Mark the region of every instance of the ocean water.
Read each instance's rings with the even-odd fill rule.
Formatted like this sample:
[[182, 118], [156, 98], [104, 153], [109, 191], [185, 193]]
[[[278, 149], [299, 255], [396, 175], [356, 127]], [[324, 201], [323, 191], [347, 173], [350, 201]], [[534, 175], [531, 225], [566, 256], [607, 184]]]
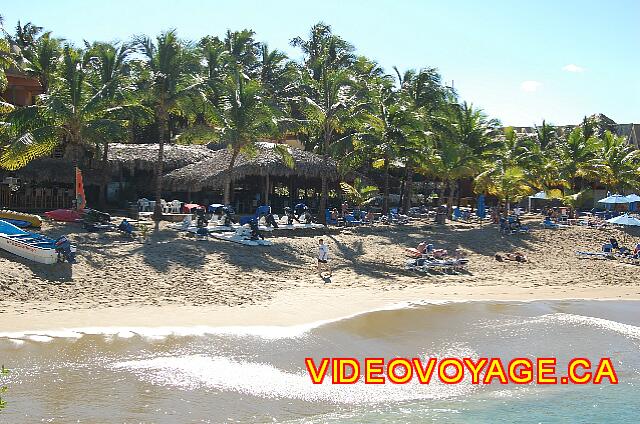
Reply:
[[[327, 322], [291, 327], [77, 329], [46, 333], [0, 334], [0, 359], [12, 372], [5, 380], [7, 408], [0, 413], [0, 423], [227, 423], [257, 423], [276, 422], [299, 423], [603, 423], [640, 423], [640, 301], [537, 301], [513, 302], [409, 303]], [[466, 380], [456, 385], [446, 385], [434, 380], [431, 384], [331, 385], [328, 377], [323, 385], [312, 385], [304, 364], [304, 357], [381, 357], [399, 357], [500, 357], [506, 360], [516, 357], [558, 357], [559, 369], [572, 357], [611, 358], [620, 380], [619, 384], [583, 385], [473, 385]]]

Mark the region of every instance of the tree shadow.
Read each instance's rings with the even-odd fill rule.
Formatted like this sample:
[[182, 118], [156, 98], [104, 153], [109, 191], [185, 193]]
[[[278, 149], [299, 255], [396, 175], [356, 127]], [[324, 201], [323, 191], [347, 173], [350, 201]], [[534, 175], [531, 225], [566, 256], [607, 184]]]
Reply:
[[275, 242], [270, 246], [247, 246], [226, 241], [213, 239], [212, 244], [217, 250], [220, 256], [224, 261], [237, 267], [244, 271], [253, 271], [257, 270], [269, 272], [282, 271], [290, 270], [292, 268], [299, 268], [308, 266], [308, 262], [309, 254], [302, 252], [293, 246], [283, 243], [276, 242], [279, 237], [268, 238]]
[[73, 265], [66, 262], [62, 263], [46, 264], [38, 263], [4, 251], [0, 249], [0, 257], [5, 258], [6, 260], [18, 263], [29, 269], [34, 276], [41, 280], [53, 283], [64, 283], [73, 281]]

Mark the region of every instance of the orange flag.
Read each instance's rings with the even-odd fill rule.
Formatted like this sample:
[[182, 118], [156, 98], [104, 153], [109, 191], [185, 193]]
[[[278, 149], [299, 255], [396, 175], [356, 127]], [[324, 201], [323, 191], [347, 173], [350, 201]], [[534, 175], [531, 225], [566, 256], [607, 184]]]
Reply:
[[80, 169], [76, 166], [76, 207], [79, 211], [86, 207], [86, 199], [83, 184], [83, 180], [82, 175]]

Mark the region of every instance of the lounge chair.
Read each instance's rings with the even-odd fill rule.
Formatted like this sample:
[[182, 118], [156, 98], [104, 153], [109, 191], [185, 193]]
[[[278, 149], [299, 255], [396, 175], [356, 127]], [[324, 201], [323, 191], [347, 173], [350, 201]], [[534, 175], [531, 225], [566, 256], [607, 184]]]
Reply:
[[325, 218], [327, 225], [338, 225], [338, 220], [332, 218], [331, 210], [330, 209], [326, 209], [325, 212]]
[[583, 257], [599, 258], [606, 259], [615, 259], [614, 249], [611, 243], [603, 244], [600, 252], [576, 251], [576, 255]]
[[345, 221], [345, 225], [361, 225], [364, 223], [363, 222], [355, 217], [351, 214], [348, 214], [344, 216]]
[[453, 271], [459, 271], [464, 269], [468, 263], [468, 259], [464, 258], [450, 259], [416, 258], [418, 259], [409, 259], [405, 264], [405, 269], [423, 272], [438, 271], [442, 272]]

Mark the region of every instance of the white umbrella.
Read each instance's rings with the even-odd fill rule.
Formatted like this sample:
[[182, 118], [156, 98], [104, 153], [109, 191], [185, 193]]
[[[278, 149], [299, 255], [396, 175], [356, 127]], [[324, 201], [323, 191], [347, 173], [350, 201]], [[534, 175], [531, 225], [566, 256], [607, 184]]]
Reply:
[[532, 207], [532, 199], [541, 199], [545, 200], [550, 198], [549, 197], [545, 191], [541, 191], [531, 196], [528, 196], [528, 210], [530, 211]]
[[625, 196], [629, 202], [630, 203], [640, 202], [640, 196], [634, 193], [633, 193], [626, 196]]
[[624, 214], [607, 220], [608, 223], [627, 226], [640, 226], [640, 220], [628, 214]]
[[542, 191], [539, 192], [531, 196], [529, 196], [529, 198], [534, 199], [549, 199], [549, 197], [546, 192]]
[[[624, 214], [607, 220], [608, 223], [625, 226], [640, 226], [640, 220], [628, 214]], [[626, 241], [626, 232], [625, 234], [625, 243]]]
[[626, 204], [630, 203], [629, 199], [625, 196], [617, 194], [614, 194], [598, 201], [599, 203], [612, 204]]

